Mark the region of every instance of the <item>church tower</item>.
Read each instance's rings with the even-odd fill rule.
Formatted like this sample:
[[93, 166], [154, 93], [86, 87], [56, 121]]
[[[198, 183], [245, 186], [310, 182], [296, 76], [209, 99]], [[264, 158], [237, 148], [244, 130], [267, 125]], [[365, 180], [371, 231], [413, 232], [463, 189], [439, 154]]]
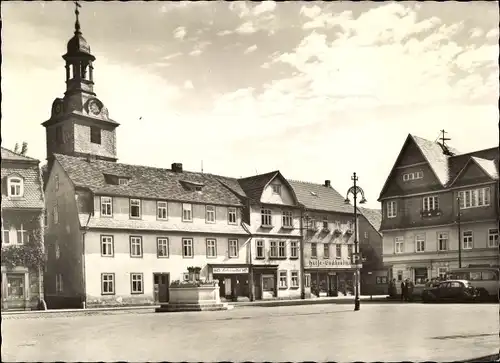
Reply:
[[50, 119], [42, 123], [46, 130], [47, 159], [50, 167], [54, 153], [113, 161], [117, 161], [116, 148], [116, 128], [120, 125], [115, 121], [109, 118], [108, 111], [102, 102], [96, 96], [94, 89], [94, 70], [93, 65], [95, 58], [91, 53], [89, 44], [82, 35], [79, 19], [79, 9], [81, 5], [76, 2], [75, 12], [76, 18], [74, 36], [67, 42], [67, 52], [62, 57], [65, 62], [66, 91], [63, 98], [57, 98], [53, 101]]

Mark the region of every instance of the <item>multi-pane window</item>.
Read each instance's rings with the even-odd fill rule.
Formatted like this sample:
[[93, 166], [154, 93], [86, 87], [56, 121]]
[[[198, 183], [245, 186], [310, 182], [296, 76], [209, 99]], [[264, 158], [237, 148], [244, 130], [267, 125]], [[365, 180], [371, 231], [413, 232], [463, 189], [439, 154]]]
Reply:
[[279, 271], [279, 288], [287, 288], [288, 286], [288, 281], [287, 271]]
[[157, 201], [157, 219], [162, 220], [167, 220], [168, 218], [168, 206], [167, 202], [163, 201]]
[[131, 236], [130, 239], [130, 256], [133, 257], [142, 257], [143, 251], [142, 241], [142, 237], [138, 236]]
[[336, 258], [339, 259], [342, 257], [342, 246], [341, 244], [337, 244], [335, 245], [336, 251], [335, 250], [336, 256]]
[[215, 223], [216, 219], [216, 213], [215, 206], [207, 205], [206, 208], [206, 222], [209, 223]]
[[347, 245], [348, 254], [348, 258], [351, 259], [353, 254], [353, 246], [354, 245], [351, 244]]
[[111, 257], [114, 255], [113, 236], [101, 236], [101, 256], [104, 256]]
[[439, 200], [438, 196], [432, 196], [428, 197], [424, 197], [423, 200], [423, 211], [431, 211], [439, 209]]
[[394, 218], [397, 216], [397, 212], [396, 207], [397, 206], [396, 201], [390, 201], [386, 203], [387, 213], [387, 217], [390, 218]]
[[228, 242], [229, 258], [237, 258], [238, 256], [239, 248], [238, 244], [238, 240], [234, 239], [230, 239]]
[[311, 275], [309, 274], [305, 274], [304, 277], [304, 285], [307, 289], [308, 288], [311, 286]]
[[130, 217], [133, 218], [140, 218], [141, 216], [141, 200], [139, 199], [130, 199]]
[[23, 244], [27, 242], [28, 242], [28, 231], [23, 229], [23, 224], [20, 224], [20, 228], [17, 231], [17, 244]]
[[324, 243], [323, 246], [323, 257], [327, 259], [330, 257], [330, 247], [328, 243]]
[[403, 181], [408, 181], [412, 180], [421, 179], [423, 178], [423, 172], [421, 171], [416, 171], [418, 172], [404, 173], [403, 176]]
[[14, 197], [21, 197], [23, 194], [23, 183], [22, 179], [13, 177], [12, 177], [8, 179], [8, 186], [9, 196]]
[[129, 181], [129, 179], [125, 178], [119, 178], [118, 181], [118, 185], [128, 185]]
[[56, 241], [54, 246], [55, 254], [55, 258], [58, 259], [60, 258], [60, 247], [58, 241]]
[[446, 232], [441, 232], [443, 233], [438, 233], [438, 250], [441, 251], [447, 251], [448, 249], [448, 239], [449, 241], [448, 233]]
[[447, 274], [447, 267], [438, 267], [437, 270], [438, 277], [441, 279], [445, 279]]
[[101, 205], [101, 216], [112, 216], [113, 211], [112, 210], [112, 198], [110, 197], [106, 197], [102, 196], [104, 197], [100, 197]]
[[161, 258], [165, 258], [169, 257], [169, 242], [168, 238], [164, 237], [158, 237], [157, 240], [157, 257]]
[[489, 229], [488, 234], [488, 247], [492, 248], [500, 246], [499, 245], [499, 233], [498, 229]]
[[277, 258], [278, 256], [278, 245], [277, 241], [270, 241], [270, 258]]
[[214, 239], [207, 239], [206, 242], [206, 256], [212, 258], [217, 257], [216, 240]]
[[59, 222], [58, 205], [56, 204], [53, 208], [53, 223], [56, 224]]
[[262, 226], [272, 226], [272, 213], [270, 209], [263, 209], [265, 208], [261, 209], [261, 222]]
[[296, 241], [292, 241], [290, 244], [291, 253], [290, 256], [292, 258], [298, 258], [298, 242]]
[[9, 244], [10, 242], [10, 232], [8, 228], [7, 230], [2, 222], [2, 224], [2, 244]]
[[256, 243], [256, 258], [263, 258], [265, 257], [264, 252], [265, 251], [264, 240], [257, 240]]
[[183, 257], [186, 258], [191, 258], [194, 256], [193, 245], [193, 239], [189, 238], [183, 238], [182, 241], [182, 245]]
[[101, 130], [100, 128], [95, 126], [91, 126], [91, 130], [90, 139], [91, 143], [100, 144], [101, 144]]
[[134, 294], [140, 294], [144, 293], [143, 278], [143, 274], [141, 273], [131, 273], [131, 293]]
[[192, 204], [184, 203], [182, 205], [182, 220], [185, 221], [192, 221]]
[[415, 240], [416, 248], [416, 252], [425, 252], [425, 235], [416, 235]]
[[62, 274], [56, 274], [56, 292], [58, 293], [62, 293], [63, 291], [63, 278]]
[[103, 295], [110, 294], [114, 294], [115, 292], [115, 284], [114, 282], [115, 278], [114, 273], [104, 273], [102, 274], [101, 275], [101, 290]]
[[327, 230], [328, 228], [328, 217], [325, 216], [323, 219], [323, 229]]
[[490, 190], [489, 186], [484, 188], [481, 188], [463, 191], [458, 193], [460, 201], [460, 209], [488, 206], [490, 205]]
[[285, 258], [287, 257], [286, 248], [286, 241], [279, 241], [278, 244], [278, 257], [281, 258]]
[[396, 237], [395, 240], [395, 249], [394, 247], [395, 253], [403, 253], [404, 251], [404, 238], [402, 237]]
[[271, 184], [271, 186], [273, 193], [277, 194], [281, 194], [281, 185], [277, 184]]
[[291, 287], [295, 287], [293, 288], [299, 287], [299, 272], [297, 271], [291, 271], [291, 279], [290, 284], [291, 282]]
[[311, 246], [311, 258], [317, 258], [317, 243], [312, 243], [310, 244]]
[[54, 177], [54, 183], [55, 191], [58, 191], [59, 189], [59, 177], [57, 173]]
[[472, 249], [473, 247], [473, 232], [471, 231], [464, 231], [462, 236], [462, 240], [463, 246], [462, 244], [463, 249]]
[[235, 208], [228, 208], [228, 223], [231, 224], [236, 224], [237, 222], [237, 209]]
[[285, 227], [292, 227], [293, 225], [293, 216], [292, 212], [288, 211], [283, 211], [282, 214], [282, 226]]

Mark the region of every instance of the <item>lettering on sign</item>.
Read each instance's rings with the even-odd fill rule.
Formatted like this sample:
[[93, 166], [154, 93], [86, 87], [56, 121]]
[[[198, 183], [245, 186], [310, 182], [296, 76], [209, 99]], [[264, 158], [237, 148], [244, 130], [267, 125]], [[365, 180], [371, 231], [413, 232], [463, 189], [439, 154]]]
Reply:
[[346, 267], [352, 267], [351, 261], [349, 260], [333, 260], [327, 259], [323, 260], [317, 259], [319, 260], [309, 260], [308, 262], [308, 266], [311, 267], [341, 267], [339, 266]]
[[214, 267], [213, 270], [213, 274], [242, 274], [249, 273], [249, 268], [247, 267]]

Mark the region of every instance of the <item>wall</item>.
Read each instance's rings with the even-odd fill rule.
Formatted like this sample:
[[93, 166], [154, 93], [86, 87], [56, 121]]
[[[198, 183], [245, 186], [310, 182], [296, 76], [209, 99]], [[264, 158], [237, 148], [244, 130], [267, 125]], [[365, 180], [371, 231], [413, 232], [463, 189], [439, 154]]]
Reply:
[[[260, 202], [264, 204], [280, 204], [292, 206], [295, 204], [295, 200], [293, 194], [288, 185], [283, 182], [280, 178], [274, 178], [267, 186], [263, 191]], [[281, 185], [281, 194], [274, 193], [272, 189], [272, 185]]]
[[[74, 121], [70, 119], [67, 119], [63, 121], [52, 125], [46, 128], [46, 140], [47, 156], [50, 156], [54, 153], [56, 153], [72, 155], [74, 150]], [[61, 126], [63, 141], [63, 143], [58, 143], [56, 136], [56, 129]]]
[[[286, 207], [282, 208], [275, 206], [265, 206], [266, 209], [270, 209], [272, 214], [272, 228], [262, 227], [261, 212], [261, 207], [257, 205], [252, 205], [250, 209], [250, 229], [252, 233], [271, 235], [275, 235], [295, 237], [300, 236], [300, 219], [301, 215], [300, 209], [292, 207]], [[293, 215], [293, 229], [283, 228], [282, 225], [282, 210], [292, 211]]]
[[[116, 156], [116, 132], [112, 126], [108, 126], [104, 123], [92, 123], [78, 120], [77, 122], [75, 119], [74, 125], [75, 143], [74, 147], [76, 152], [87, 154], [89, 153], [95, 155], [103, 156], [113, 158]], [[91, 143], [90, 138], [91, 129], [90, 128], [91, 125], [97, 125], [101, 130], [101, 144]]]
[[363, 262], [363, 266], [367, 268], [372, 270], [383, 269], [383, 263], [382, 259], [383, 249], [383, 242], [382, 237], [367, 220], [363, 215], [359, 219], [359, 237], [360, 249], [363, 250], [363, 249], [370, 250], [370, 254], [363, 254], [363, 257], [367, 257], [369, 259]]

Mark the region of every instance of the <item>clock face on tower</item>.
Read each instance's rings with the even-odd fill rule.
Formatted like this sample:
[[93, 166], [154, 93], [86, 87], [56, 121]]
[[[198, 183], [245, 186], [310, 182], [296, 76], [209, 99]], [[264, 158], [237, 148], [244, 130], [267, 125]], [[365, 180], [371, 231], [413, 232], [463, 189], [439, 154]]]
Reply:
[[89, 108], [89, 113], [93, 114], [94, 115], [98, 115], [101, 111], [100, 107], [99, 106], [96, 101], [92, 100], [89, 103], [88, 110]]

